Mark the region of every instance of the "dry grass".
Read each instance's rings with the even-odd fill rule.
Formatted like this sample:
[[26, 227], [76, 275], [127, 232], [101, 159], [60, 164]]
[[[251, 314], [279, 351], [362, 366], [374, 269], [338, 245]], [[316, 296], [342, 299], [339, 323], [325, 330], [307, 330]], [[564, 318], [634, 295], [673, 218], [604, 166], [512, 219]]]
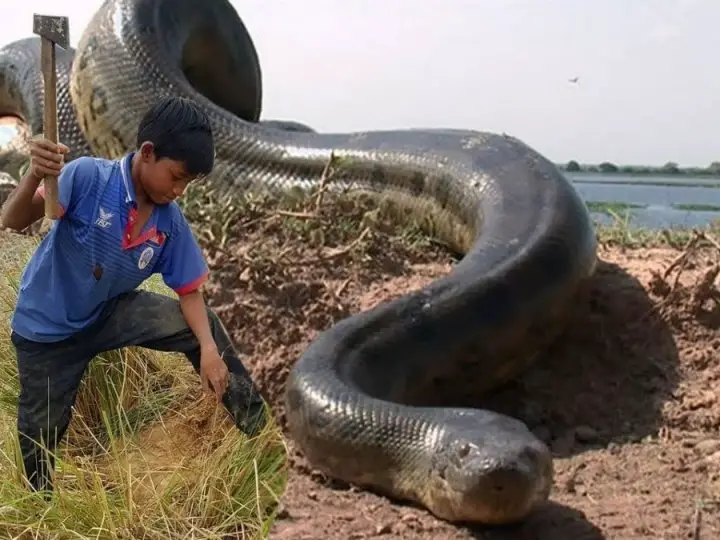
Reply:
[[[199, 379], [183, 355], [160, 354], [134, 347], [96, 357], [83, 380], [68, 435], [58, 450], [56, 498], [48, 505], [26, 490], [22, 480], [15, 423], [15, 409], [18, 390], [15, 358], [7, 322], [14, 305], [20, 274], [38, 239], [0, 232], [0, 246], [4, 256], [0, 264], [0, 392], [0, 535], [4, 537], [81, 538], [265, 538], [273, 521], [277, 501], [285, 489], [287, 453], [283, 438], [272, 421], [264, 432], [249, 441], [237, 431], [221, 411], [199, 393]], [[157, 292], [170, 293], [158, 279], [151, 279], [145, 287]]]

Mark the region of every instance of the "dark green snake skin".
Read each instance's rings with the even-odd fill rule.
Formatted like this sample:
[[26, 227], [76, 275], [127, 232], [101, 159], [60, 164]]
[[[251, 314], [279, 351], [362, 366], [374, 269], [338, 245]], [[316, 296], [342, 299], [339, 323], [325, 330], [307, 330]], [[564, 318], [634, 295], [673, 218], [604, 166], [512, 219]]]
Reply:
[[[519, 140], [507, 135], [458, 130], [414, 130], [335, 134], [317, 133], [299, 126], [258, 122], [261, 106], [261, 75], [253, 42], [233, 7], [226, 0], [106, 0], [83, 34], [72, 64], [60, 60], [60, 137], [77, 154], [89, 152], [116, 158], [132, 148], [140, 116], [158, 97], [171, 94], [191, 97], [210, 115], [216, 138], [217, 168], [208, 180], [232, 192], [256, 189], [280, 190], [316, 185], [331, 153], [348, 159], [339, 185], [401, 202], [434, 223], [434, 233], [465, 254], [450, 274], [421, 289], [346, 319], [320, 334], [295, 364], [286, 385], [286, 414], [289, 433], [313, 466], [333, 477], [424, 506], [445, 520], [495, 524], [521, 520], [549, 496], [554, 476], [550, 451], [520, 421], [485, 410], [420, 406], [436, 379], [462, 376], [469, 362], [481, 365], [484, 375], [476, 384], [478, 392], [487, 391], [520, 374], [557, 335], [572, 312], [576, 291], [595, 269], [596, 240], [587, 209], [570, 183], [551, 162]], [[35, 134], [41, 132], [42, 113], [36, 41], [13, 43], [0, 52], [0, 112], [22, 115]]]

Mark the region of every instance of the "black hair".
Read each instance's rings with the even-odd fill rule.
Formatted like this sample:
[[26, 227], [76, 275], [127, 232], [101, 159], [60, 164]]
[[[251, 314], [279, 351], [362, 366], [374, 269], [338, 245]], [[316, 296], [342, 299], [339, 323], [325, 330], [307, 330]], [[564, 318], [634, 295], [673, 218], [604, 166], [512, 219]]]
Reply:
[[146, 140], [154, 145], [154, 152], [156, 159], [166, 158], [183, 163], [188, 174], [192, 176], [209, 174], [213, 168], [215, 152], [212, 130], [207, 115], [189, 99], [178, 97], [167, 97], [156, 102], [144, 115], [139, 125], [137, 136], [137, 148]]

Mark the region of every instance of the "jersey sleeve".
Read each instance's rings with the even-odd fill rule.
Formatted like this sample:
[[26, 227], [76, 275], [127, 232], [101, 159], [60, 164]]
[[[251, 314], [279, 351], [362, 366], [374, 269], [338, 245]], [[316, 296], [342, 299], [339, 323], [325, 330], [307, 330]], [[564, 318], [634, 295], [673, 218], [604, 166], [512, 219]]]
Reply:
[[[58, 178], [58, 204], [61, 210], [61, 217], [72, 217], [76, 209], [83, 200], [87, 197], [91, 187], [97, 176], [97, 169], [95, 161], [92, 157], [84, 156], [65, 164]], [[37, 193], [44, 198], [45, 194], [44, 182], [37, 189]]]
[[163, 250], [163, 254], [159, 262], [159, 271], [166, 285], [171, 288], [180, 296], [188, 294], [200, 288], [208, 278], [209, 270], [203, 254], [194, 236], [190, 227], [182, 213], [178, 211], [179, 217], [175, 219], [177, 224], [173, 229]]

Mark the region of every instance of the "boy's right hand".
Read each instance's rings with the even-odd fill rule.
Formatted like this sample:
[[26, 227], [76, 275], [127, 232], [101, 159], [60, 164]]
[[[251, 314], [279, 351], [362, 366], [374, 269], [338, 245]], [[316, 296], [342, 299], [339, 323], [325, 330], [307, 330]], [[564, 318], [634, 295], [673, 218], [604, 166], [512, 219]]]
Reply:
[[68, 147], [61, 143], [56, 144], [46, 139], [40, 137], [31, 139], [29, 143], [31, 160], [28, 172], [38, 179], [42, 179], [46, 176], [59, 176], [64, 164], [64, 155], [69, 151]]

